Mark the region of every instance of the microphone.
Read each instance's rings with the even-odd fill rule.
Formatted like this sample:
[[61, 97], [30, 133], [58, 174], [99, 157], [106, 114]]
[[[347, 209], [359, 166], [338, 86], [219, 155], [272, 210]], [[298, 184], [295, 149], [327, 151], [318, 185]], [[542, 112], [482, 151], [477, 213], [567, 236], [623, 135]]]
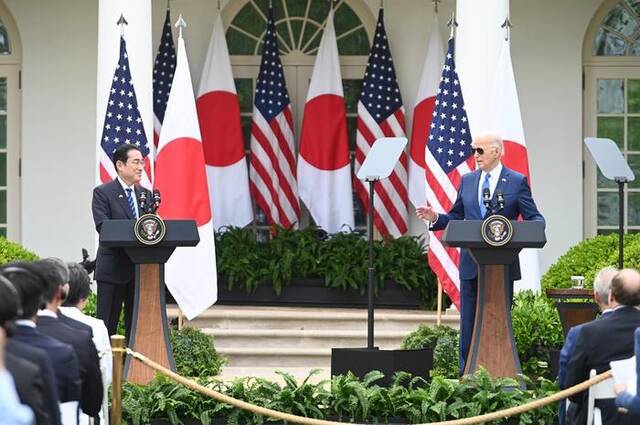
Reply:
[[161, 202], [161, 195], [159, 190], [158, 189], [154, 189], [153, 194], [153, 202], [154, 200], [153, 207], [153, 212], [155, 213], [159, 207]]
[[498, 208], [497, 211], [500, 211], [504, 209], [504, 205], [505, 203], [504, 199], [504, 195], [502, 191], [498, 191], [496, 194], [497, 204]]
[[487, 213], [492, 214], [493, 212], [491, 206], [490, 207], [491, 201], [490, 192], [489, 188], [484, 188], [482, 192], [482, 201], [487, 211]]
[[139, 196], [139, 204], [142, 214], [144, 214], [148, 212], [147, 199], [146, 192], [144, 191], [142, 191]]

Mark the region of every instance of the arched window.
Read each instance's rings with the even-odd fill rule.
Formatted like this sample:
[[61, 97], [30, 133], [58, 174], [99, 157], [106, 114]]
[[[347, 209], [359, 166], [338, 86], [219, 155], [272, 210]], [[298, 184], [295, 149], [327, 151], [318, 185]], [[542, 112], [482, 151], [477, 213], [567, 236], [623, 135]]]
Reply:
[[592, 56], [640, 56], [640, 1], [636, 0], [625, 0], [618, 2], [611, 8], [601, 21], [592, 45]]
[[[584, 115], [583, 132], [585, 137], [609, 138], [615, 141], [636, 175], [640, 177], [640, 0], [609, 0], [603, 4], [593, 17], [584, 41], [583, 52], [584, 76]], [[584, 191], [584, 236], [615, 232], [618, 226], [619, 200], [617, 185], [603, 177], [589, 154], [585, 151], [583, 155], [585, 162]], [[640, 232], [640, 178], [628, 184], [625, 193], [625, 227], [630, 232]]]
[[[274, 5], [274, 15], [281, 53], [285, 57], [289, 52], [297, 51], [307, 55], [315, 55], [322, 35], [322, 31], [329, 9], [329, 3], [325, 0], [275, 0]], [[240, 10], [233, 19], [226, 33], [229, 50], [231, 55], [259, 55], [264, 34], [266, 30], [266, 25], [268, 10], [268, 2], [257, 0], [249, 0]], [[356, 13], [345, 0], [337, 4], [335, 11], [335, 20], [336, 36], [340, 55], [368, 55], [369, 47], [369, 38], [362, 22]]]
[[[303, 110], [314, 61], [330, 6], [328, 0], [273, 0], [274, 15], [280, 50], [293, 111], [296, 142], [301, 128]], [[264, 0], [237, 0], [228, 4], [223, 11], [223, 21], [227, 24], [226, 35], [240, 103], [245, 145], [248, 154], [250, 143], [250, 131], [255, 83], [259, 68], [261, 47], [266, 28], [269, 2]], [[339, 0], [334, 2], [334, 18], [341, 68], [352, 154], [355, 147], [357, 101], [370, 47], [370, 43], [375, 27], [375, 17], [363, 0]], [[354, 195], [354, 204], [356, 228], [364, 231], [366, 227], [366, 218], [363, 207]], [[256, 215], [255, 228], [261, 238], [267, 237], [266, 219], [263, 213], [255, 206]], [[311, 221], [309, 215], [304, 210], [300, 225], [308, 225]]]
[[16, 241], [20, 241], [20, 142], [19, 138], [20, 112], [20, 82], [21, 46], [16, 24], [4, 3], [0, 1], [0, 236], [4, 236]]

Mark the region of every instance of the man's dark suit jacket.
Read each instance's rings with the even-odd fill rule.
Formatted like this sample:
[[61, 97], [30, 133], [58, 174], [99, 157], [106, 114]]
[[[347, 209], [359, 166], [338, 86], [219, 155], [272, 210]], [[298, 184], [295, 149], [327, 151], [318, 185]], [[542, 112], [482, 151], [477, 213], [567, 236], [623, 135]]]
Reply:
[[12, 339], [43, 350], [48, 354], [55, 376], [59, 398], [59, 402], [75, 401], [80, 399], [81, 385], [78, 360], [73, 348], [69, 345], [42, 333], [37, 328], [21, 325], [15, 325], [15, 333]]
[[[96, 229], [100, 234], [102, 223], [106, 220], [116, 219], [127, 220], [134, 219], [130, 209], [126, 195], [118, 179], [112, 181], [96, 187], [93, 192], [92, 211]], [[97, 251], [94, 277], [96, 281], [117, 284], [125, 284], [134, 281], [134, 266], [124, 250], [100, 246]], [[152, 192], [140, 186], [135, 186], [135, 193], [137, 203], [141, 193], [146, 192], [148, 201], [152, 199]]]
[[[565, 384], [567, 388], [587, 380], [591, 369], [595, 369], [598, 374], [610, 369], [609, 362], [634, 356], [634, 330], [640, 326], [640, 310], [629, 306], [623, 306], [596, 320], [583, 325], [576, 340], [573, 353], [568, 363]], [[625, 424], [637, 423], [637, 417], [633, 418], [629, 415], [619, 414], [613, 400], [598, 400], [597, 405], [601, 408], [604, 424]], [[578, 403], [573, 424], [585, 424], [587, 417], [587, 399], [588, 393], [584, 391], [569, 398], [573, 402]]]
[[88, 415], [93, 417], [98, 415], [101, 407], [103, 396], [103, 388], [98, 355], [90, 334], [84, 331], [72, 328], [66, 325], [58, 319], [47, 316], [39, 316], [37, 320], [37, 328], [43, 333], [72, 346], [79, 360], [82, 392], [80, 400], [80, 406], [82, 411]]
[[22, 359], [6, 351], [5, 356], [6, 367], [13, 377], [18, 395], [21, 402], [31, 408], [34, 414], [37, 425], [49, 425], [53, 423], [49, 415], [46, 404], [44, 392], [44, 383], [38, 366], [28, 360]]
[[40, 368], [40, 373], [44, 383], [44, 390], [45, 404], [51, 419], [51, 423], [55, 425], [60, 425], [61, 421], [59, 407], [59, 396], [55, 376], [51, 362], [46, 352], [40, 349], [28, 345], [19, 341], [14, 338], [10, 338], [7, 342], [6, 347], [6, 352], [36, 364]]
[[[533, 199], [526, 176], [522, 174], [503, 166], [502, 170], [491, 201], [492, 207], [497, 205], [496, 194], [502, 192], [504, 197], [504, 208], [497, 212], [509, 219], [515, 219], [521, 215], [525, 220], [544, 221], [543, 217], [539, 212]], [[430, 230], [441, 230], [445, 228], [450, 220], [483, 220], [480, 209], [478, 193], [482, 171], [479, 169], [462, 176], [461, 182], [457, 194], [457, 199], [448, 214], [439, 214], [438, 218], [431, 226]], [[469, 280], [477, 277], [477, 265], [466, 248], [461, 250], [459, 273], [461, 279]], [[516, 261], [510, 268], [510, 275], [513, 281], [521, 279], [519, 261]]]
[[58, 311], [57, 315], [59, 320], [68, 326], [85, 332], [89, 334], [93, 339], [93, 329], [88, 325], [72, 318], [65, 315]]

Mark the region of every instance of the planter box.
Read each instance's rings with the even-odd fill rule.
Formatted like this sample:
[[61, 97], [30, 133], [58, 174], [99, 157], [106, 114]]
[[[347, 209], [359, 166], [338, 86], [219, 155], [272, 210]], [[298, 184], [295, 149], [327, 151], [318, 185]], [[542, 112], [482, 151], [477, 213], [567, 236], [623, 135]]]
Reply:
[[419, 376], [426, 380], [430, 380], [429, 373], [433, 366], [433, 348], [406, 350], [385, 350], [361, 348], [333, 348], [331, 356], [331, 376], [343, 375], [350, 371], [356, 376], [362, 379], [368, 373], [373, 370], [378, 370], [386, 376], [374, 384], [386, 387], [391, 386], [394, 373], [400, 371], [408, 372], [414, 376]]
[[[258, 286], [254, 292], [248, 294], [243, 288], [235, 287], [229, 290], [223, 281], [219, 279], [218, 292], [218, 304], [227, 305], [285, 306], [331, 307], [354, 308], [367, 308], [367, 295], [353, 290], [344, 291], [341, 289], [326, 287], [323, 279], [294, 279], [291, 284], [283, 287], [281, 295], [277, 295], [270, 283], [265, 283]], [[375, 308], [420, 309], [420, 297], [417, 291], [407, 290], [392, 282], [387, 282], [374, 299]]]

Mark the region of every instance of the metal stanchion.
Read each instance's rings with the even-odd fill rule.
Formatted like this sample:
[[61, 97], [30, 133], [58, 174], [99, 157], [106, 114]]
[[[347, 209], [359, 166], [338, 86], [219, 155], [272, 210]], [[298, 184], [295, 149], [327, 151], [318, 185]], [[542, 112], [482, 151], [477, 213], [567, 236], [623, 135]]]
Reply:
[[111, 424], [114, 425], [121, 425], [122, 417], [122, 403], [121, 399], [122, 393], [122, 383], [124, 359], [125, 337], [120, 335], [111, 335], [111, 345], [113, 352], [113, 367], [112, 390], [112, 401]]
[[442, 300], [443, 302], [442, 295], [443, 289], [441, 284], [440, 279], [437, 279], [437, 326], [441, 325], [442, 317]]

